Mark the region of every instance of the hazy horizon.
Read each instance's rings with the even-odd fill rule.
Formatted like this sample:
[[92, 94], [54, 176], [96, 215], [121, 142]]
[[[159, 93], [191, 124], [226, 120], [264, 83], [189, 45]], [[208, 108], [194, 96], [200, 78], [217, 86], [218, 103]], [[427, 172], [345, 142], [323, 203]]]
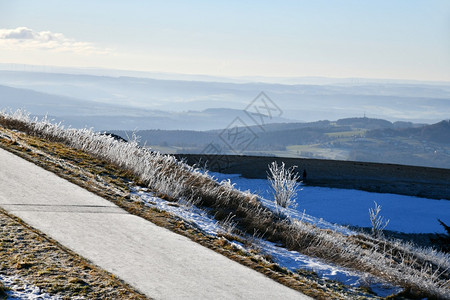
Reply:
[[167, 80], [184, 80], [189, 81], [212, 82], [245, 83], [262, 83], [290, 85], [308, 84], [317, 85], [321, 85], [328, 84], [332, 85], [339, 84], [350, 85], [378, 83], [401, 84], [420, 84], [443, 85], [450, 85], [450, 81], [409, 79], [395, 78], [379, 78], [357, 77], [337, 77], [315, 76], [293, 76], [289, 77], [279, 76], [249, 76], [245, 75], [235, 76], [219, 76], [204, 74], [195, 74], [170, 72], [142, 71], [123, 69], [119, 69], [95, 67], [79, 67], [46, 65], [39, 65], [12, 63], [0, 63], [0, 71], [7, 71], [56, 74], [90, 75], [95, 76], [124, 77], [128, 77], [145, 78]]

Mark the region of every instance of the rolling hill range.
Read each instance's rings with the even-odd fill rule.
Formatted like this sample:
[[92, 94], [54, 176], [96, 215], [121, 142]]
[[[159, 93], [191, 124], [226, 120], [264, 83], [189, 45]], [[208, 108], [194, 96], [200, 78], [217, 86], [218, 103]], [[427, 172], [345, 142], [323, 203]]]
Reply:
[[[271, 155], [287, 157], [299, 157], [362, 161], [424, 166], [446, 168], [450, 168], [450, 127], [449, 120], [430, 125], [401, 122], [391, 122], [381, 119], [359, 118], [348, 118], [335, 121], [323, 121], [307, 123], [267, 124], [262, 130], [256, 126], [241, 129], [239, 139], [252, 142], [241, 144], [241, 149], [236, 145], [230, 145], [229, 135], [230, 129], [207, 131], [188, 131], [176, 130], [172, 131], [156, 130], [136, 131], [142, 143], [156, 150], [169, 153], [208, 153], [208, 146], [213, 145], [215, 150], [223, 154]], [[131, 132], [121, 131], [111, 131], [126, 138], [131, 136]]]
[[[97, 131], [119, 132], [125, 137], [132, 131], [138, 131], [143, 143], [165, 152], [202, 153], [210, 143], [221, 153], [286, 156], [397, 163], [426, 166], [449, 167], [448, 124], [441, 121], [449, 118], [448, 113], [450, 105], [450, 85], [446, 83], [385, 81], [367, 80], [363, 81], [333, 80], [307, 80], [300, 84], [287, 84], [238, 81], [207, 78], [197, 78], [193, 81], [184, 76], [163, 76], [158, 79], [110, 74], [106, 76], [93, 75], [12, 71], [0, 71], [0, 109], [24, 109], [34, 116], [47, 116], [53, 120], [75, 128], [90, 127]], [[254, 99], [261, 91], [265, 91], [270, 105], [277, 106], [277, 114], [273, 115]], [[244, 110], [249, 107], [257, 107], [259, 114], [250, 115]], [[265, 119], [264, 126], [259, 126], [259, 119]], [[231, 131], [240, 129], [239, 136]]]
[[[50, 118], [65, 125], [77, 128], [92, 127], [96, 130], [102, 130], [121, 129], [125, 130], [146, 129], [178, 129], [182, 128], [196, 130], [214, 129], [226, 127], [235, 117], [247, 118], [243, 110], [220, 108], [212, 108], [199, 111], [192, 111], [173, 112], [145, 109], [123, 104], [111, 104], [90, 100], [82, 100], [77, 98], [39, 92], [33, 90], [0, 85], [0, 109], [12, 110], [23, 109], [38, 117], [42, 117], [46, 115]], [[289, 122], [290, 120], [280, 117], [273, 117], [273, 121], [280, 122]]]
[[[340, 119], [367, 114], [369, 117], [385, 119], [392, 121], [404, 121], [424, 123], [433, 123], [448, 118], [447, 112], [450, 105], [450, 84], [443, 83], [399, 82], [360, 80], [322, 80], [323, 84], [319, 84], [314, 81], [308, 84], [282, 84], [255, 82], [222, 82], [183, 80], [179, 79], [175, 80], [122, 76], [96, 76], [92, 75], [11, 71], [0, 71], [0, 85], [31, 90], [48, 94], [92, 101], [104, 104], [138, 109], [142, 111], [164, 111], [173, 115], [175, 120], [179, 120], [189, 111], [201, 112], [213, 108], [223, 108], [239, 110], [245, 109], [261, 91], [265, 92], [276, 105], [281, 109], [283, 118], [296, 121], [309, 122], [320, 120]], [[221, 128], [227, 126], [219, 124], [215, 126], [206, 123], [200, 128], [200, 120], [195, 128], [174, 127], [166, 128], [167, 124], [160, 124], [158, 128], [154, 123], [140, 121], [133, 123], [140, 129], [189, 129], [204, 130]], [[47, 114], [54, 115], [50, 109]], [[151, 113], [147, 115], [148, 119], [152, 117]], [[227, 121], [232, 121], [237, 115]], [[69, 111], [67, 116], [72, 115]]]

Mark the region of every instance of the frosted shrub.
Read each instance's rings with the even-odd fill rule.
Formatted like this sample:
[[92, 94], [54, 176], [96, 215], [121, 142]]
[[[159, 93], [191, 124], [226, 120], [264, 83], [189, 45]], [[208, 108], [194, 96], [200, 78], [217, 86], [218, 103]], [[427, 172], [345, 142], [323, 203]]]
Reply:
[[295, 208], [297, 205], [295, 200], [299, 184], [298, 182], [299, 176], [295, 171], [296, 165], [290, 168], [286, 168], [284, 162], [279, 166], [276, 162], [272, 162], [269, 166], [268, 179], [271, 186], [273, 190], [272, 192], [276, 206], [280, 206], [284, 208]]
[[383, 235], [383, 231], [386, 227], [388, 224], [390, 220], [385, 221], [383, 217], [379, 215], [379, 214], [381, 210], [381, 206], [379, 205], [374, 201], [374, 205], [375, 205], [373, 209], [371, 207], [369, 210], [369, 216], [372, 227], [372, 235], [376, 237], [382, 237]]

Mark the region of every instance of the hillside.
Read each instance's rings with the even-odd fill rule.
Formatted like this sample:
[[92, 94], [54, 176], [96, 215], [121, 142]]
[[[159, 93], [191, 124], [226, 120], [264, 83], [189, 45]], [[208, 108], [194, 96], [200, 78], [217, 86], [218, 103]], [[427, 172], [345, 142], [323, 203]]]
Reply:
[[[294, 213], [290, 207], [282, 207], [255, 194], [239, 190], [228, 180], [217, 181], [214, 177], [173, 157], [149, 151], [133, 142], [129, 143], [88, 130], [64, 129], [59, 125], [46, 122], [34, 122], [25, 114], [18, 112], [14, 115], [0, 114], [0, 123], [3, 127], [0, 142], [11, 151], [43, 166], [102, 196], [131, 213], [142, 217], [182, 234], [203, 245], [256, 270], [288, 286], [319, 299], [352, 298], [358, 297], [367, 298], [378, 297], [379, 293], [390, 295], [399, 293], [406, 297], [432, 297], [443, 298], [449, 292], [445, 282], [448, 278], [448, 256], [434, 250], [416, 248], [400, 241], [384, 239], [379, 228], [372, 236], [350, 230], [301, 213]], [[339, 282], [328, 280], [314, 270], [318, 266], [346, 276]], [[299, 260], [312, 269], [295, 267], [291, 270], [285, 259], [295, 254], [295, 261]], [[369, 282], [369, 289], [362, 288], [363, 282]]]
[[[205, 186], [198, 190], [193, 182], [183, 188], [185, 193], [189, 190], [203, 193], [212, 188], [222, 190], [224, 196], [241, 198], [246, 195], [222, 183], [211, 181], [210, 177], [200, 174], [196, 170], [169, 157], [153, 154], [135, 145], [117, 141], [118, 145], [129, 147], [136, 154], [136, 150], [145, 155], [144, 161], [155, 163], [161, 174], [155, 173], [155, 179], [167, 181], [156, 190], [144, 188], [146, 184], [129, 172], [102, 159], [97, 158], [85, 151], [69, 147], [63, 144], [16, 131], [12, 131], [0, 126], [0, 146], [92, 192], [111, 202], [107, 207], [116, 205], [130, 213], [139, 216], [141, 221], [147, 220], [161, 227], [168, 229], [245, 266], [251, 268], [284, 285], [318, 299], [340, 299], [359, 295], [368, 298], [377, 298], [372, 291], [318, 277], [314, 272], [304, 270], [300, 273], [289, 271], [282, 267], [269, 255], [264, 255], [254, 241], [263, 237], [254, 233], [253, 238], [249, 235], [237, 236], [233, 229], [234, 225], [218, 215], [214, 217], [199, 207], [211, 205], [205, 202], [201, 204], [180, 196], [181, 190], [174, 189], [174, 183], [181, 184], [180, 180], [206, 179]], [[35, 285], [42, 286], [48, 279], [46, 272], [29, 279]], [[0, 124], [9, 127], [25, 129], [20, 123], [6, 121], [0, 117]], [[33, 271], [40, 266], [34, 264], [30, 267], [19, 269], [17, 273], [22, 277], [29, 269]], [[88, 210], [105, 209], [105, 205], [91, 207], [87, 205], [76, 209], [84, 209], [84, 216]], [[180, 263], [180, 267], [186, 265], [177, 257], [168, 256], [169, 261]], [[211, 223], [215, 231], [199, 226], [207, 221]], [[56, 206], [49, 209], [54, 213], [67, 211]], [[175, 211], [156, 206], [156, 202], [162, 203]], [[66, 294], [75, 295], [76, 291], [70, 290], [66, 287]], [[128, 254], [144, 253], [146, 249], [136, 252], [131, 249]], [[98, 225], [100, 214], [92, 214]], [[177, 172], [177, 176], [169, 176], [166, 171]], [[101, 140], [114, 141], [107, 137], [99, 135]], [[161, 276], [168, 273], [156, 267]], [[201, 261], [191, 268], [201, 268]], [[5, 272], [14, 272], [14, 266], [10, 270], [9, 265]], [[48, 292], [58, 295], [62, 294], [57, 290]], [[24, 193], [33, 193], [35, 189], [31, 188]], [[216, 279], [213, 273], [208, 273], [212, 280]], [[70, 235], [64, 235], [69, 241], [73, 241]], [[125, 155], [130, 162], [134, 160], [131, 156]], [[29, 201], [39, 200], [39, 197], [32, 197]], [[77, 236], [86, 236], [81, 232], [77, 231]], [[134, 236], [126, 235], [136, 243]], [[122, 245], [130, 250], [126, 242]], [[42, 291], [49, 291], [44, 285]], [[179, 247], [175, 247], [174, 251], [180, 251]], [[171, 276], [171, 284], [176, 283]], [[228, 288], [224, 283], [220, 288]], [[260, 204], [250, 202], [251, 206]], [[126, 265], [123, 260], [118, 264]], [[148, 155], [154, 158], [148, 161]], [[134, 230], [138, 230], [142, 226], [137, 226]], [[214, 202], [218, 199], [208, 198]], [[208, 201], [205, 194], [203, 200]], [[196, 293], [195, 289], [188, 292]], [[153, 242], [153, 247], [159, 244]], [[132, 271], [128, 276], [134, 276]], [[149, 282], [147, 276], [144, 282]], [[205, 292], [198, 291], [197, 295]], [[202, 285], [202, 281], [195, 283]], [[88, 290], [91, 286], [86, 284]], [[85, 295], [81, 290], [80, 295]], [[118, 232], [124, 229], [118, 228]], [[67, 279], [63, 276], [62, 281]], [[209, 289], [214, 288], [213, 284]], [[23, 174], [28, 172], [18, 172]]]

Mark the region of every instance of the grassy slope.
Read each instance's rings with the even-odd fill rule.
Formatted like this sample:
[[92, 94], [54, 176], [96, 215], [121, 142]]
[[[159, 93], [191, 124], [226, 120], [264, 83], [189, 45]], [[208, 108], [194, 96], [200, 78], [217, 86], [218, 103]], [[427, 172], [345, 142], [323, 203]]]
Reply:
[[[241, 229], [249, 231], [269, 229], [267, 238], [273, 241], [280, 241], [289, 248], [345, 266], [351, 267], [363, 271], [368, 271], [405, 287], [407, 292], [413, 292], [419, 295], [427, 295], [428, 291], [432, 293], [446, 293], [446, 287], [440, 291], [436, 290], [434, 280], [441, 282], [448, 279], [448, 271], [442, 271], [438, 257], [436, 262], [426, 257], [428, 252], [411, 252], [408, 247], [382, 240], [375, 240], [367, 236], [358, 236], [346, 237], [333, 232], [324, 231], [304, 223], [290, 223], [289, 220], [279, 219], [270, 212], [258, 206], [258, 202], [253, 201], [253, 196], [244, 195], [222, 185], [218, 185], [201, 176], [186, 169], [181, 165], [171, 160], [157, 156], [147, 158], [157, 162], [152, 168], [159, 168], [159, 173], [154, 174], [159, 177], [157, 184], [164, 183], [163, 187], [169, 192], [173, 191], [166, 186], [178, 188], [182, 187], [180, 196], [187, 195], [199, 196], [203, 205], [210, 205], [218, 212], [226, 216], [230, 210], [234, 210], [239, 220]], [[29, 125], [11, 120], [12, 124], [20, 129], [22, 124], [24, 130], [30, 129]], [[101, 155], [105, 154], [104, 148], [97, 149], [99, 143], [93, 143], [93, 150]], [[176, 172], [183, 177], [182, 183], [177, 179], [171, 183], [170, 178]], [[287, 277], [294, 275], [280, 269], [280, 273], [286, 273]], [[59, 131], [57, 127], [50, 126], [46, 129]], [[17, 143], [17, 138], [9, 138], [13, 144]], [[132, 151], [147, 155], [134, 147]], [[126, 207], [128, 202], [126, 198], [121, 204]], [[97, 191], [111, 190], [99, 187]], [[164, 165], [157, 163], [163, 159]], [[119, 176], [111, 176], [115, 181]], [[40, 140], [42, 144], [49, 141]], [[224, 192], [227, 197], [221, 197]], [[99, 137], [92, 137], [94, 141]], [[264, 264], [264, 260], [257, 263]], [[330, 252], [329, 248], [335, 250]], [[73, 141], [78, 143], [78, 139]]]

